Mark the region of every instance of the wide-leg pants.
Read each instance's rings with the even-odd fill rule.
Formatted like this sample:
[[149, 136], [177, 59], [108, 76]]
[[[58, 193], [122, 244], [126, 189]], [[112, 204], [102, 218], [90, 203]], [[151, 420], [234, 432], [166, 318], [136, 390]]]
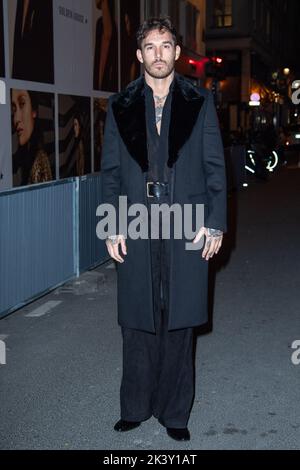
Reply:
[[156, 240], [152, 239], [151, 245], [153, 294], [156, 334], [122, 327], [123, 345], [123, 373], [120, 392], [121, 418], [128, 421], [145, 421], [153, 415], [166, 427], [183, 428], [187, 426], [194, 395], [193, 333], [193, 328], [168, 331], [168, 317], [169, 307], [168, 303], [169, 279], [170, 240], [160, 239]]

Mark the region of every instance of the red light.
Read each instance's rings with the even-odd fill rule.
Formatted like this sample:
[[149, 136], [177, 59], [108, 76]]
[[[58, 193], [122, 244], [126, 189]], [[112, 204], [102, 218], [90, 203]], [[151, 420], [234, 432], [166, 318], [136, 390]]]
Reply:
[[217, 57], [216, 60], [217, 63], [220, 64], [223, 62], [223, 59], [219, 57]]
[[194, 65], [196, 64], [196, 61], [191, 59], [189, 59], [189, 64]]

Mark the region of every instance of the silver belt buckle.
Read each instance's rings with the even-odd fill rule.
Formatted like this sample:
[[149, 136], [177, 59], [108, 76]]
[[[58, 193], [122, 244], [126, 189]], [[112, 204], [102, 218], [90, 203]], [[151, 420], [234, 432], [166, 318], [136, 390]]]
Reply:
[[147, 197], [154, 197], [154, 196], [149, 194], [149, 185], [154, 183], [152, 182], [147, 182]]

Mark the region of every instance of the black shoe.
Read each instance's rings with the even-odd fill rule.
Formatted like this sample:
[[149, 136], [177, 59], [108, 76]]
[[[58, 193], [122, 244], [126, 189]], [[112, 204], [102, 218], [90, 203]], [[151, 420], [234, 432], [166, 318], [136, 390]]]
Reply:
[[139, 420], [138, 422], [122, 420], [122, 419], [115, 424], [114, 429], [115, 430], [121, 432], [129, 431], [139, 426], [140, 426], [141, 422]]
[[172, 438], [175, 440], [180, 441], [189, 441], [190, 439], [190, 434], [188, 428], [168, 428], [167, 426], [167, 434]]

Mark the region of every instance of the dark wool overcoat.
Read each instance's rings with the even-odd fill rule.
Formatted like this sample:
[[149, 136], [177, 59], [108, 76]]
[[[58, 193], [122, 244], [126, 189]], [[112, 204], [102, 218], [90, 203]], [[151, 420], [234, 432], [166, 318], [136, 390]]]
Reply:
[[[168, 166], [171, 170], [171, 204], [178, 203], [181, 207], [185, 204], [204, 204], [205, 227], [226, 231], [226, 182], [223, 147], [212, 93], [206, 89], [196, 87], [176, 72], [172, 101], [169, 132], [169, 143]], [[144, 86], [144, 78], [141, 77], [129, 85], [123, 92], [110, 97], [106, 123], [101, 167], [102, 173], [102, 202], [112, 204], [118, 209], [119, 195], [127, 196], [128, 207], [134, 203], [147, 204], [146, 177], [148, 166]], [[202, 250], [192, 251], [186, 250], [185, 243], [190, 240], [184, 237], [180, 239], [171, 238], [170, 252], [169, 330], [199, 326], [207, 321], [207, 301], [208, 261], [202, 258]], [[155, 332], [153, 312], [150, 239], [132, 239], [127, 237], [127, 253], [124, 263], [117, 264], [118, 278], [118, 320], [120, 325], [129, 328], [151, 332]]]

